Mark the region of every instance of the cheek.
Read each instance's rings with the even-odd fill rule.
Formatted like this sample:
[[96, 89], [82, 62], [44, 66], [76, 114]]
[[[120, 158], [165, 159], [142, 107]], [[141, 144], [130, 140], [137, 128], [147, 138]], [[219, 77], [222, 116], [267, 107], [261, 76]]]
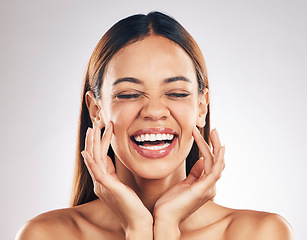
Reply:
[[112, 121], [114, 128], [114, 136], [113, 136], [111, 141], [112, 147], [116, 153], [120, 153], [120, 152], [124, 146], [126, 146], [129, 140], [128, 138], [127, 131], [133, 122], [137, 117], [139, 113], [140, 106], [141, 105], [136, 102], [134, 103], [128, 103], [130, 104], [121, 103], [113, 104], [110, 109], [110, 121]]
[[123, 103], [113, 104], [110, 109], [110, 120], [113, 122], [114, 126], [114, 131], [115, 131], [117, 127], [118, 129], [125, 128], [131, 124], [134, 119], [136, 119], [139, 113], [141, 107], [140, 103], [134, 102], [136, 103]]
[[190, 102], [189, 100], [189, 102], [177, 104], [178, 103], [171, 104], [169, 108], [170, 108], [171, 114], [180, 125], [183, 131], [187, 129], [192, 131], [193, 126], [196, 124], [197, 116], [197, 107], [196, 109], [197, 104], [192, 101]]
[[189, 153], [190, 149], [192, 146], [194, 139], [192, 135], [193, 126], [195, 126], [197, 121], [197, 107], [196, 109], [197, 104], [193, 101], [192, 102], [188, 102], [185, 104], [174, 104], [171, 109], [172, 111], [172, 115], [178, 124], [180, 128], [181, 132], [181, 137], [180, 141], [181, 149], [186, 155]]

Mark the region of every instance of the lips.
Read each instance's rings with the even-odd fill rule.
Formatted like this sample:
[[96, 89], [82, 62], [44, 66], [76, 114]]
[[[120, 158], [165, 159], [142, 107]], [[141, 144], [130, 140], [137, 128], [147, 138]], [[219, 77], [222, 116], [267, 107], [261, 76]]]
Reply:
[[160, 127], [156, 128], [151, 128], [141, 129], [132, 134], [130, 138], [133, 148], [142, 156], [148, 158], [160, 158], [164, 157], [170, 153], [175, 147], [178, 140], [178, 135], [175, 130], [169, 128]]

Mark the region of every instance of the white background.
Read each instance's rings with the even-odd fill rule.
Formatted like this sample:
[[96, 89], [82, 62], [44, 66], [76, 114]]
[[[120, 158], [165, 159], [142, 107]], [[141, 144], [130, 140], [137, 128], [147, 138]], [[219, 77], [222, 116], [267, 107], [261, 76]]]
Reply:
[[307, 114], [306, 105], [307, 79], [306, 75], [307, 49], [306, 45], [307, 1], [292, 0], [232, 1], [172, 1], [156, 0], [151, 2], [139, 1], [96, 1], [30, 0], [26, 1], [2, 0], [0, 4], [0, 80], [1, 97], [0, 152], [1, 159], [0, 178], [1, 188], [0, 215], [1, 239], [12, 239], [20, 226], [26, 221], [43, 212], [68, 206], [75, 154], [77, 127], [82, 82], [87, 62], [93, 49], [105, 31], [119, 20], [132, 14], [158, 10], [169, 14], [177, 19], [194, 37], [202, 49], [208, 68], [211, 97], [212, 125], [217, 128], [226, 147], [226, 168], [218, 186], [216, 202], [229, 207], [260, 210], [278, 213], [287, 219], [294, 229], [297, 240], [306, 239], [306, 179], [304, 175], [307, 166], [306, 161]]

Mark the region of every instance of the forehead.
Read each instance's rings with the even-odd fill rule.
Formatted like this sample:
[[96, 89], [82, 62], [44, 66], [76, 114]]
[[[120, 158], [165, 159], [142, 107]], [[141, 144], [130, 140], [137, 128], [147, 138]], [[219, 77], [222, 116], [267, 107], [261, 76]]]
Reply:
[[108, 64], [105, 73], [105, 81], [107, 80], [113, 82], [119, 78], [128, 77], [132, 77], [146, 81], [147, 80], [160, 80], [177, 76], [183, 76], [196, 81], [195, 69], [191, 59], [187, 53], [177, 44], [166, 38], [160, 36], [152, 35], [142, 40], [126, 46], [114, 55]]

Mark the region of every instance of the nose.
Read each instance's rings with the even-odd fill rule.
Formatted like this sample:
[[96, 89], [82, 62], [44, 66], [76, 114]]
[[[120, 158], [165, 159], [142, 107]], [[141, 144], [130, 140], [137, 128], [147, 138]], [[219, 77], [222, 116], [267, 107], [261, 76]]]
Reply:
[[170, 114], [169, 109], [160, 101], [156, 99], [148, 99], [146, 103], [141, 110], [140, 115], [140, 116], [146, 120], [158, 121], [159, 120], [164, 120], [168, 118]]

